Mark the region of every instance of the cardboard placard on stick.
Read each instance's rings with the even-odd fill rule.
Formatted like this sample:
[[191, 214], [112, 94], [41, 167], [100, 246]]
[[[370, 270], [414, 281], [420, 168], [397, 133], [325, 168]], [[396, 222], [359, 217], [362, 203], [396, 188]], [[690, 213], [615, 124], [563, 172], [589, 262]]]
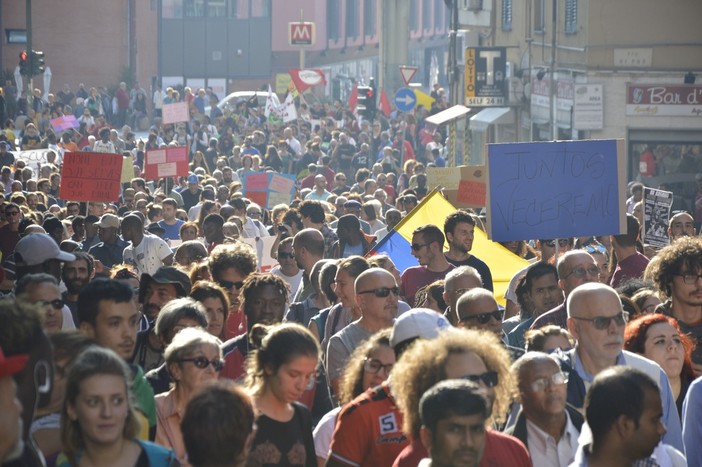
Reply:
[[61, 175], [60, 198], [65, 200], [78, 201], [91, 201], [114, 202], [119, 198], [123, 161], [122, 155], [86, 152], [69, 152], [64, 154], [64, 160]]

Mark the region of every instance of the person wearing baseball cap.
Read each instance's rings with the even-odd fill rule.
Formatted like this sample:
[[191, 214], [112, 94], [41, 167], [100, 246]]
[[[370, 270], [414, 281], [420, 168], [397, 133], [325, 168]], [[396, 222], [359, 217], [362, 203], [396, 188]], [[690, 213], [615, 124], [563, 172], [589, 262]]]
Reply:
[[108, 269], [112, 268], [114, 265], [123, 263], [123, 252], [127, 246], [127, 242], [121, 239], [118, 234], [120, 225], [120, 221], [119, 217], [113, 214], [108, 213], [101, 216], [99, 220], [95, 225], [98, 229], [98, 235], [100, 242], [90, 248], [89, 252], [95, 259], [99, 261]]
[[48, 234], [42, 233], [36, 233], [27, 235], [19, 240], [15, 249], [14, 258], [16, 266], [16, 281], [28, 274], [39, 273], [46, 273], [51, 275], [60, 281], [61, 275], [61, 262], [71, 261], [75, 261], [75, 255], [60, 250], [59, 245]]
[[[409, 445], [409, 441], [402, 431], [402, 418], [391, 390], [392, 374], [387, 380], [377, 387], [369, 389], [342, 408], [338, 416], [336, 428], [333, 435], [327, 465], [332, 466], [361, 465], [392, 465], [395, 459], [405, 447]], [[395, 351], [397, 362], [413, 342], [419, 339], [434, 339], [443, 331], [452, 327], [445, 317], [430, 309], [418, 308], [407, 311], [395, 320], [391, 333], [390, 342]], [[386, 423], [378, 423], [379, 419]]]
[[0, 464], [13, 460], [21, 454], [23, 449], [22, 434], [22, 422], [21, 415], [23, 408], [17, 396], [17, 386], [12, 376], [22, 371], [29, 357], [24, 354], [6, 357], [0, 347]]
[[143, 273], [140, 279], [139, 301], [142, 305], [142, 312], [150, 323], [149, 329], [138, 333], [134, 355], [134, 363], [138, 364], [146, 371], [156, 368], [163, 363], [163, 347], [160, 337], [156, 335], [154, 324], [163, 306], [173, 299], [188, 296], [191, 290], [191, 282], [187, 274], [172, 266], [165, 266], [160, 268], [153, 274]]

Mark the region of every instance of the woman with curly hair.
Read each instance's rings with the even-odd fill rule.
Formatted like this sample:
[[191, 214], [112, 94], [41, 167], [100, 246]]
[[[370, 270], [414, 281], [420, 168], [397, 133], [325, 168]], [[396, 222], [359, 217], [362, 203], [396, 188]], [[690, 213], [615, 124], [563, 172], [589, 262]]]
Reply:
[[324, 466], [327, 460], [332, 437], [338, 415], [342, 407], [368, 389], [379, 385], [387, 379], [395, 361], [395, 354], [390, 344], [390, 330], [386, 329], [375, 334], [361, 345], [356, 348], [349, 358], [340, 382], [339, 397], [340, 405], [323, 416], [313, 432], [318, 467]]
[[658, 363], [665, 372], [670, 384], [677, 405], [678, 413], [682, 414], [682, 404], [688, 389], [695, 377], [692, 367], [691, 355], [695, 344], [680, 328], [676, 319], [658, 313], [643, 315], [627, 324], [625, 330], [625, 349], [643, 356]]
[[[410, 438], [411, 442], [398, 457], [394, 465], [402, 467], [418, 464], [421, 459], [428, 457], [427, 452], [420, 439], [421, 422], [419, 412], [419, 400], [426, 391], [438, 382], [448, 379], [467, 379], [475, 382], [486, 391], [492, 407], [491, 416], [489, 420], [492, 424], [501, 424], [506, 420], [509, 407], [515, 395], [516, 386], [510, 370], [511, 361], [509, 353], [494, 334], [479, 331], [453, 328], [443, 331], [437, 338], [430, 340], [419, 340], [408, 349], [394, 367], [390, 377], [393, 392], [403, 417], [403, 430]], [[523, 457], [514, 450], [494, 449], [488, 444], [483, 455], [483, 465], [508, 465], [512, 466], [531, 465], [526, 455], [527, 464], [523, 462]], [[507, 437], [499, 433], [487, 430], [499, 437]]]

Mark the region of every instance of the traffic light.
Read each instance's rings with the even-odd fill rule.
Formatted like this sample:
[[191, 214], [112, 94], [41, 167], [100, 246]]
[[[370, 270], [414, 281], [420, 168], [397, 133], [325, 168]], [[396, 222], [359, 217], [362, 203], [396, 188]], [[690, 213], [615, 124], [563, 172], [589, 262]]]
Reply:
[[36, 75], [43, 74], [45, 70], [45, 58], [44, 60], [45, 55], [43, 51], [38, 51], [32, 50], [32, 76]]
[[358, 106], [360, 114], [364, 117], [369, 120], [373, 120], [375, 114], [376, 108], [375, 93], [373, 88], [369, 86], [358, 86]]
[[20, 52], [19, 57], [19, 62], [20, 74], [26, 76], [29, 74], [29, 70], [28, 55], [25, 49], [24, 51]]

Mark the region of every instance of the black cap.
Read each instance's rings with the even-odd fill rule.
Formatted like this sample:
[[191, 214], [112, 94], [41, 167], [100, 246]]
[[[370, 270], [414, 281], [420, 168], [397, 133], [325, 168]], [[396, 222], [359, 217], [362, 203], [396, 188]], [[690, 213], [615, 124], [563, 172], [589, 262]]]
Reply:
[[177, 288], [178, 297], [184, 297], [190, 294], [191, 288], [191, 282], [187, 274], [177, 268], [170, 266], [162, 266], [152, 275], [145, 273], [142, 274], [140, 280], [140, 288], [139, 299], [140, 303], [143, 303], [144, 296], [149, 280], [160, 284], [172, 284]]

